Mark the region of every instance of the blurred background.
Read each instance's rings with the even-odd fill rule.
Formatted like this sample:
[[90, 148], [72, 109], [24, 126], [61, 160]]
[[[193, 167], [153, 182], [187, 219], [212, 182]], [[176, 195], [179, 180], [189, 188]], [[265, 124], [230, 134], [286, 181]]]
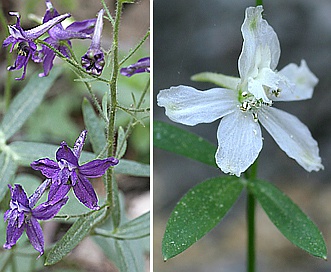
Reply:
[[[262, 130], [264, 141], [259, 163], [259, 178], [269, 180], [284, 192], [308, 214], [323, 233], [328, 248], [331, 249], [331, 129], [330, 125], [331, 109], [329, 103], [331, 99], [331, 64], [330, 60], [331, 42], [331, 2], [327, 0], [314, 1], [302, 0], [284, 0], [272, 1], [264, 0], [264, 17], [277, 33], [282, 50], [278, 70], [292, 62], [300, 65], [301, 59], [305, 59], [312, 72], [320, 79], [311, 100], [287, 103], [275, 103], [274, 106], [295, 115], [308, 126], [313, 136], [318, 142], [323, 163], [325, 167], [324, 171], [308, 173], [282, 151], [264, 129]], [[202, 90], [215, 87], [211, 84], [192, 82], [190, 76], [197, 73], [206, 71], [222, 73], [227, 75], [238, 76], [237, 62], [241, 51], [242, 39], [240, 28], [243, 23], [245, 8], [255, 5], [255, 1], [197, 0], [186, 1], [168, 0], [155, 0], [153, 25], [154, 37], [154, 119], [171, 122], [164, 114], [164, 108], [159, 108], [156, 104], [156, 96], [160, 90], [181, 84], [195, 87]], [[154, 271], [162, 272], [171, 271], [183, 272], [214, 271], [245, 271], [246, 257], [246, 244], [245, 193], [239, 200], [220, 224], [207, 235], [186, 251], [173, 259], [164, 262], [161, 254], [161, 243], [167, 219], [177, 202], [190, 188], [206, 179], [221, 174], [219, 170], [171, 153], [154, 149]], [[257, 259], [258, 271], [330, 271], [330, 264], [311, 256], [294, 246], [281, 235], [258, 205], [257, 210]], [[216, 144], [216, 132], [219, 121], [209, 124], [203, 124], [191, 127], [173, 124], [198, 134]]]
[[[84, 85], [80, 82], [75, 81], [77, 76], [68, 65], [56, 57], [54, 64], [65, 69], [47, 94], [43, 103], [25, 124], [19, 133], [15, 134], [10, 141], [28, 141], [49, 143], [58, 145], [64, 140], [72, 147], [80, 132], [84, 129], [81, 107], [84, 97], [90, 97]], [[150, 26], [150, 0], [140, 0], [132, 4], [125, 4], [122, 16], [119, 39], [120, 55], [121, 60], [144, 37]], [[87, 238], [60, 264], [51, 268], [41, 268], [37, 271], [100, 271], [117, 271], [113, 264], [91, 238]], [[148, 178], [119, 175], [116, 178], [125, 200], [125, 207], [128, 218], [134, 218], [150, 210], [150, 182]], [[18, 11], [21, 16], [21, 24], [24, 30], [37, 26], [35, 19], [40, 20], [46, 11], [45, 0], [0, 0], [0, 6], [7, 22], [2, 22], [0, 26], [0, 37], [1, 43], [7, 36], [4, 25], [8, 24], [12, 25], [16, 23], [16, 18], [8, 15], [8, 11]], [[127, 153], [123, 158], [149, 164], [150, 145], [149, 136], [150, 127], [148, 115], [143, 121], [145, 126], [137, 124], [134, 129], [128, 143]], [[52, 4], [60, 14], [68, 12], [72, 14], [72, 19], [77, 21], [94, 18], [102, 7], [101, 0], [52, 0]], [[132, 104], [132, 93], [138, 100], [149, 79], [149, 75], [145, 73], [128, 78], [120, 75], [119, 82], [119, 101], [128, 107]], [[13, 64], [17, 55], [16, 49], [12, 54], [8, 54], [9, 48], [0, 48], [0, 121], [5, 111], [4, 91], [7, 75], [7, 67]], [[14, 77], [21, 77], [22, 70], [10, 72], [10, 81], [12, 92], [12, 98], [25, 86], [33, 73], [42, 71], [42, 65], [29, 61], [26, 78], [22, 81], [15, 81]], [[53, 221], [44, 223], [46, 245], [59, 238], [68, 229], [69, 225], [60, 225]], [[111, 46], [112, 40], [112, 28], [110, 23], [104, 19], [104, 27], [102, 37], [102, 48], [108, 51]], [[73, 49], [79, 59], [86, 51], [90, 45], [90, 40], [72, 40]], [[149, 38], [142, 48], [125, 63], [125, 67], [143, 57], [149, 56]], [[109, 87], [105, 84], [93, 83], [93, 89], [100, 101]], [[20, 167], [17, 174], [36, 175], [34, 185], [38, 185], [42, 177], [31, 169]], [[145, 251], [146, 271], [149, 267], [149, 238], [138, 241], [142, 244]], [[119, 112], [117, 125], [127, 126], [130, 115]], [[105, 194], [103, 184], [101, 180], [93, 182], [100, 199]], [[32, 193], [36, 187], [31, 185], [27, 179], [20, 179], [21, 183], [28, 193]], [[0, 245], [5, 242], [5, 224], [1, 218], [0, 223], [1, 234], [0, 239]], [[105, 0], [113, 16], [117, 0]], [[0, 207], [3, 213], [8, 207], [9, 194]], [[110, 67], [105, 67], [102, 76], [108, 79], [111, 71]], [[25, 267], [29, 267], [27, 258], [16, 260]], [[147, 94], [143, 104], [144, 108], [149, 107], [149, 95]], [[88, 138], [83, 150], [92, 151]], [[42, 264], [42, 257], [37, 263]], [[3, 249], [1, 245], [0, 254]]]

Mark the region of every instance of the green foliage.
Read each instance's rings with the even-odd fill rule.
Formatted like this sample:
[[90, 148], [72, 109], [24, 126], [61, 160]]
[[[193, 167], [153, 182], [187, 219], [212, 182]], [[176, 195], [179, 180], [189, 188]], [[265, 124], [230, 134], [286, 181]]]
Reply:
[[217, 225], [224, 217], [229, 210], [234, 204], [238, 198], [243, 188], [242, 182], [237, 177], [217, 177], [205, 181], [192, 188], [178, 203], [172, 212], [168, 221], [162, 243], [162, 253], [165, 261], [166, 260], [175, 256], [182, 252], [195, 243]]
[[48, 254], [44, 265], [51, 265], [56, 263], [60, 261], [64, 257], [73, 249], [77, 246], [79, 242], [87, 236], [96, 224], [97, 225], [104, 218], [105, 214], [105, 209], [91, 212], [87, 215], [84, 215], [78, 218], [77, 220], [66, 233], [55, 245]]
[[158, 121], [154, 121], [153, 135], [154, 141], [154, 146], [161, 149], [185, 156], [185, 157], [190, 158], [214, 167], [217, 167], [214, 155], [216, 151], [216, 146], [210, 143], [201, 137], [187, 131], [166, 123]]
[[298, 206], [289, 198], [272, 184], [261, 180], [253, 180], [248, 182], [248, 189], [256, 198], [259, 202], [271, 221], [287, 239], [300, 248], [312, 255], [321, 258], [326, 259], [327, 253], [325, 242], [321, 233], [317, 227], [306, 214], [304, 214]]
[[24, 123], [36, 109], [42, 101], [44, 96], [61, 72], [61, 69], [53, 69], [53, 70], [48, 77], [40, 78], [38, 77], [38, 73], [35, 73], [31, 78], [27, 84], [19, 94], [15, 98], [12, 102], [9, 108], [4, 117], [0, 126], [0, 135], [4, 135], [4, 140], [8, 140], [12, 136], [21, 128]]

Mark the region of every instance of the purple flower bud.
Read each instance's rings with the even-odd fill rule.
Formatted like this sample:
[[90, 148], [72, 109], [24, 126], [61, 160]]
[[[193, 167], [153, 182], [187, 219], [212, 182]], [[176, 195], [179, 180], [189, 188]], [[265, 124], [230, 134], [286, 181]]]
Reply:
[[130, 77], [135, 74], [140, 73], [146, 72], [150, 72], [150, 57], [147, 57], [140, 59], [135, 63], [126, 67], [121, 69], [120, 72], [121, 74], [125, 76]]
[[98, 14], [97, 22], [95, 27], [91, 44], [88, 50], [84, 56], [82, 56], [81, 61], [82, 65], [86, 70], [89, 73], [96, 75], [101, 75], [103, 68], [105, 64], [104, 55], [101, 49], [100, 43], [102, 30], [103, 28], [103, 17], [104, 11], [105, 10], [101, 9]]

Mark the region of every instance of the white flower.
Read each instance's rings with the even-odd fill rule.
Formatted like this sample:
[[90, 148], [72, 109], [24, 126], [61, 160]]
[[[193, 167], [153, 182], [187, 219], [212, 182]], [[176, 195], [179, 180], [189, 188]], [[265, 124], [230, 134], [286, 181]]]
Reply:
[[294, 64], [289, 64], [279, 72], [275, 70], [280, 56], [280, 47], [277, 35], [272, 28], [262, 17], [263, 6], [247, 8], [244, 22], [241, 29], [244, 39], [242, 51], [238, 61], [240, 80], [221, 75], [227, 88], [216, 88], [205, 91], [200, 91], [188, 86], [179, 86], [160, 91], [157, 97], [158, 106], [165, 107], [167, 115], [172, 121], [192, 126], [201, 123], [209, 123], [221, 118], [217, 133], [218, 147], [215, 157], [217, 164], [223, 172], [240, 176], [257, 158], [262, 148], [263, 141], [260, 124], [268, 131], [283, 151], [290, 157], [294, 159], [307, 171], [316, 171], [323, 169], [317, 143], [313, 138], [307, 127], [296, 117], [283, 111], [272, 107], [274, 101], [291, 101], [312, 98], [313, 90], [318, 81], [314, 74], [308, 68], [305, 61], [301, 61], [300, 67]]

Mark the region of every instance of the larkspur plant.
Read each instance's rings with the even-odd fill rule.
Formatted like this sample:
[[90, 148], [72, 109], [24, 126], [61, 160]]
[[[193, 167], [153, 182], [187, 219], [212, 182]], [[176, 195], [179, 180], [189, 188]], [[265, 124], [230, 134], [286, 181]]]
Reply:
[[219, 168], [230, 176], [210, 179], [192, 188], [179, 202], [174, 209], [168, 221], [162, 243], [162, 251], [165, 261], [184, 251], [218, 224], [234, 204], [244, 187], [248, 190], [247, 202], [248, 222], [248, 260], [247, 271], [255, 271], [254, 222], [255, 198], [259, 201], [272, 222], [291, 242], [314, 256], [326, 259], [326, 247], [322, 235], [314, 223], [286, 196], [270, 183], [257, 179], [257, 159], [263, 145], [260, 124], [264, 126], [282, 150], [308, 172], [323, 169], [317, 143], [313, 138], [309, 130], [297, 117], [273, 107], [275, 101], [297, 101], [311, 98], [318, 79], [309, 69], [306, 63], [303, 59], [300, 66], [291, 63], [279, 71], [276, 70], [280, 54], [280, 47], [277, 35], [271, 26], [262, 18], [263, 6], [247, 8], [241, 29], [244, 41], [238, 63], [240, 78], [207, 72], [194, 75], [192, 80], [211, 82], [223, 87], [200, 91], [188, 86], [179, 86], [159, 91], [157, 98], [158, 105], [165, 108], [165, 113], [172, 121], [191, 126], [202, 123], [210, 123], [221, 118], [217, 133], [218, 146], [215, 154], [215, 148], [200, 137], [162, 122], [154, 122], [154, 146], [186, 156]]
[[[149, 234], [149, 211], [132, 220], [128, 220], [124, 210], [123, 197], [117, 186], [115, 174], [143, 177], [149, 177], [149, 165], [124, 158], [128, 145], [128, 139], [138, 124], [145, 126], [149, 110], [146, 96], [149, 89], [148, 73], [135, 80], [120, 77], [120, 69], [136, 55], [146, 53], [142, 47], [149, 35], [149, 31], [121, 60], [118, 37], [122, 12], [124, 3], [134, 3], [128, 0], [118, 0], [113, 14], [102, 0], [97, 17], [80, 21], [63, 22], [71, 16], [68, 12], [61, 15], [49, 0], [45, 0], [46, 11], [39, 25], [26, 31], [21, 24], [21, 18], [17, 12], [10, 12], [11, 16], [16, 16], [16, 24], [9, 26], [9, 32], [3, 43], [3, 48], [12, 45], [7, 56], [17, 51], [17, 57], [14, 64], [7, 69], [10, 71], [23, 69], [22, 76], [15, 79], [20, 80], [31, 77], [25, 87], [11, 100], [11, 79], [8, 71], [5, 89], [5, 108], [0, 126], [0, 206], [4, 219], [0, 227], [5, 228], [3, 224], [7, 222], [6, 240], [3, 245], [4, 251], [0, 255], [0, 270], [5, 271], [20, 264], [21, 271], [34, 271], [41, 270], [43, 265], [52, 265], [60, 261], [68, 254], [88, 235], [103, 249], [105, 254], [120, 271], [145, 271], [145, 254], [148, 250], [147, 241]], [[53, 61], [57, 56], [74, 71], [78, 81], [86, 87], [90, 97], [84, 98], [81, 105], [83, 128], [71, 149], [67, 143], [80, 125], [71, 122], [65, 130], [65, 122], [69, 122], [70, 117], [61, 115], [64, 111], [59, 108], [53, 113], [51, 107], [41, 114], [34, 115], [34, 112], [42, 102], [47, 92], [66, 67], [61, 68]], [[15, 136], [30, 117], [33, 131], [40, 129], [40, 119], [48, 117], [47, 141], [64, 135], [59, 147], [54, 144], [23, 141], [15, 141]], [[56, 220], [70, 225], [69, 230], [54, 244], [48, 244], [43, 232], [43, 221]], [[69, 88], [57, 98], [50, 98], [55, 101], [60, 100], [73, 111], [81, 96], [73, 93], [67, 82], [63, 85]], [[72, 44], [71, 39], [91, 39], [91, 45], [80, 59], [76, 57], [76, 45]], [[101, 40], [104, 21], [111, 23], [113, 38], [103, 32], [103, 36], [113, 41], [110, 50], [101, 49]], [[27, 72], [27, 66], [30, 59], [42, 66], [43, 71], [30, 76]], [[30, 167], [45, 180], [41, 183], [39, 178], [23, 174], [19, 166]], [[101, 181], [104, 185], [104, 193], [99, 193], [93, 187]], [[39, 259], [31, 262], [31, 268], [21, 264], [26, 258]], [[83, 147], [88, 139], [93, 152], [83, 151]], [[118, 118], [119, 109], [127, 114], [128, 118]], [[20, 132], [20, 138], [28, 137], [26, 132]], [[24, 230], [30, 243], [25, 243]], [[125, 97], [132, 97], [132, 101], [128, 101]], [[97, 89], [93, 82], [99, 83]], [[5, 18], [1, 18], [1, 22], [5, 22]], [[21, 257], [24, 250], [25, 258]], [[124, 99], [118, 99], [123, 94]]]

